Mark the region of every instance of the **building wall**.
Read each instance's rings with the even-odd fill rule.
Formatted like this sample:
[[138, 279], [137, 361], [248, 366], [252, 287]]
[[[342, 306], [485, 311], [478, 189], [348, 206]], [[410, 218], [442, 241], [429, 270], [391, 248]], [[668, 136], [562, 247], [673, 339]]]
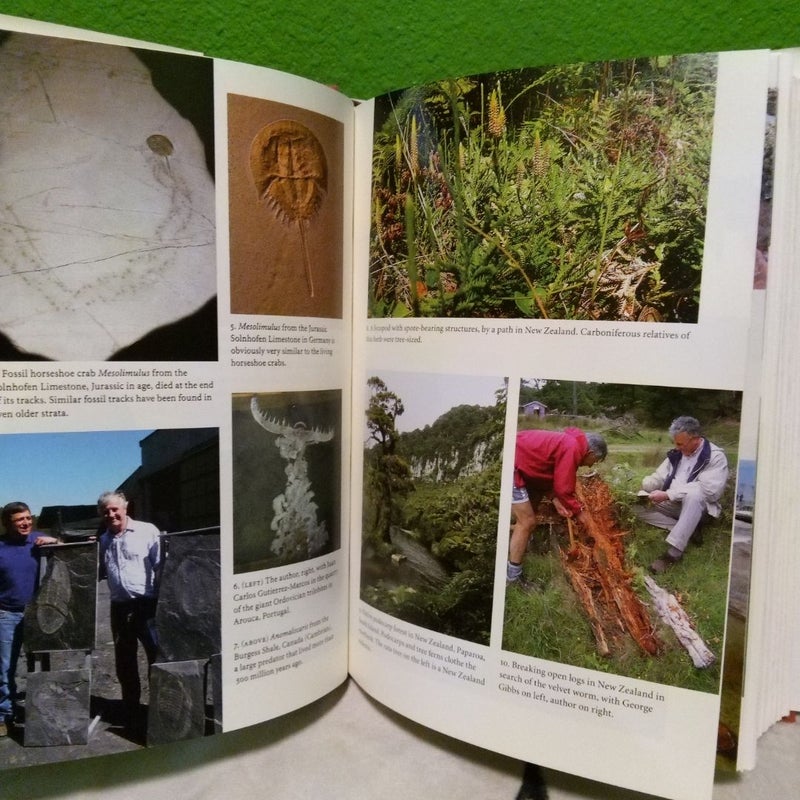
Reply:
[[220, 525], [219, 474], [219, 435], [217, 429], [165, 429], [155, 431], [142, 441], [142, 466], [119, 487], [128, 496], [132, 517], [152, 522], [165, 531], [179, 531]]

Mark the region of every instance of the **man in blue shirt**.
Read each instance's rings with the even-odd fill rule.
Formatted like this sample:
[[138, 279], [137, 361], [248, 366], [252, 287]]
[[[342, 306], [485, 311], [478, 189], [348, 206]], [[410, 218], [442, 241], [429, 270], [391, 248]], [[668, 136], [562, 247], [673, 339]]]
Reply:
[[16, 669], [23, 641], [24, 627], [24, 612], [26, 604], [32, 600], [37, 586], [39, 568], [37, 547], [46, 544], [56, 544], [58, 540], [33, 530], [33, 520], [28, 504], [17, 501], [5, 505], [0, 514], [7, 535], [0, 538], [0, 738], [7, 735], [9, 726], [14, 721], [16, 696]]

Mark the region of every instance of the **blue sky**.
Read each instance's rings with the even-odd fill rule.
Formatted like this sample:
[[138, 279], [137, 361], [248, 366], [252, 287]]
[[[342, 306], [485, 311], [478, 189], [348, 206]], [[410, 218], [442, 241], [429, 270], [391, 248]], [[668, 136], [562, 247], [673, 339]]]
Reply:
[[445, 374], [441, 373], [408, 373], [385, 370], [378, 370], [372, 373], [383, 379], [389, 390], [395, 392], [402, 400], [405, 411], [396, 421], [396, 426], [399, 431], [404, 432], [422, 428], [433, 423], [440, 416], [455, 406], [463, 404], [472, 405], [493, 406], [496, 400], [495, 392], [503, 386], [503, 378], [482, 376]]
[[745, 503], [752, 503], [754, 500], [756, 477], [756, 464], [755, 460], [740, 460], [738, 467], [738, 485], [737, 489], [738, 493], [742, 495]]
[[39, 514], [43, 505], [93, 504], [104, 490], [114, 489], [141, 464], [140, 443], [152, 430], [132, 431], [110, 431], [44, 434], [18, 434], [0, 435], [0, 504], [20, 500], [27, 503], [34, 514]]

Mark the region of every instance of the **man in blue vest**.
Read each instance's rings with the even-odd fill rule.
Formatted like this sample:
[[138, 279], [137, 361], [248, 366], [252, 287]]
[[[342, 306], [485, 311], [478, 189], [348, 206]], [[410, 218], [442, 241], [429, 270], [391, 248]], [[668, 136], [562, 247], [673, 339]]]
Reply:
[[38, 546], [57, 543], [57, 539], [46, 536], [34, 530], [32, 515], [27, 504], [17, 501], [5, 505], [0, 514], [6, 533], [0, 540], [0, 737], [8, 736], [8, 727], [14, 722], [16, 700], [16, 668], [23, 642], [25, 606], [33, 599], [38, 582], [39, 567]]
[[700, 423], [694, 417], [680, 416], [670, 424], [669, 433], [675, 446], [667, 455], [656, 471], [643, 479], [641, 495], [645, 495], [651, 503], [650, 507], [637, 511], [639, 518], [653, 525], [669, 530], [666, 552], [650, 565], [650, 570], [656, 574], [662, 573], [682, 558], [685, 549], [692, 537], [697, 535], [698, 525], [706, 518], [719, 516], [721, 509], [719, 502], [728, 480], [728, 466], [725, 453], [702, 435]]

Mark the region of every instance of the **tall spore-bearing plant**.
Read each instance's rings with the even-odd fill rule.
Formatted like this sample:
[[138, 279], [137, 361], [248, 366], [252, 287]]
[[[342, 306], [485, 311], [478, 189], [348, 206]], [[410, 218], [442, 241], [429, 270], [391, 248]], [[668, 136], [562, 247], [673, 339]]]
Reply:
[[490, 317], [529, 316], [600, 319], [659, 319], [685, 321], [697, 319], [713, 99], [713, 58], [687, 57], [580, 65], [499, 73], [420, 87], [394, 99], [375, 140], [370, 314], [379, 315], [485, 316]]
[[[550, 252], [559, 251], [557, 276], [547, 287], [564, 316], [600, 319], [636, 319], [650, 313], [654, 319], [692, 319], [697, 309], [686, 302], [687, 287], [699, 287], [704, 221], [705, 194], [690, 193], [694, 203], [685, 208], [686, 184], [706, 185], [713, 97], [707, 86], [692, 95], [703, 103], [686, 111], [675, 99], [686, 92], [676, 90], [676, 82], [648, 63], [641, 71], [636, 61], [591, 68], [602, 78], [592, 96], [572, 71], [569, 96], [557, 99], [551, 93], [532, 127], [562, 151], [558, 172], [544, 185], [537, 186], [537, 204], [561, 197], [558, 218], [566, 222], [556, 239], [549, 241]], [[702, 153], [688, 173], [679, 169], [685, 153]], [[517, 298], [521, 312], [532, 308], [531, 298]], [[540, 275], [549, 268], [546, 263], [533, 263], [530, 267]], [[682, 274], [667, 271], [670, 263], [684, 264]], [[687, 276], [687, 264], [693, 265], [694, 273]], [[687, 132], [687, 121], [695, 127]]]

